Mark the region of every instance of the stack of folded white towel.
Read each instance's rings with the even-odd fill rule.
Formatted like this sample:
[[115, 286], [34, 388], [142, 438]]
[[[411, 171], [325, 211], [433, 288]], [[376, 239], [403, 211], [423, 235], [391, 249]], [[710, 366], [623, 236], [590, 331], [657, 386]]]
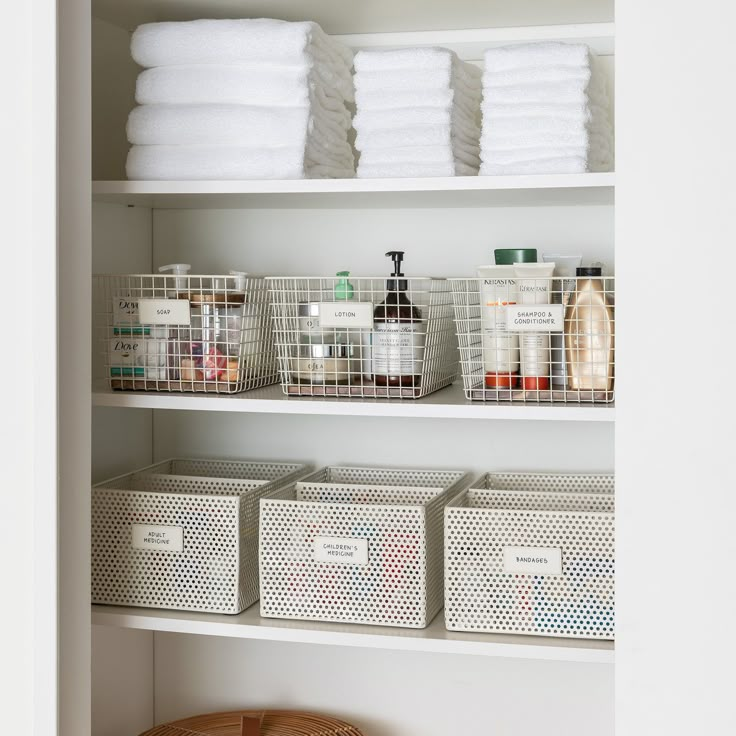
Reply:
[[613, 134], [610, 118], [610, 105], [604, 77], [598, 61], [585, 44], [569, 44], [558, 42], [544, 42], [501, 47], [486, 51], [484, 59], [481, 152], [480, 175], [575, 173], [612, 170], [613, 165]]
[[479, 112], [481, 92], [481, 73], [478, 68], [460, 60], [449, 49], [430, 47], [393, 50], [361, 51], [355, 55], [355, 92], [357, 112], [353, 122], [356, 133], [355, 147], [360, 153], [357, 175], [362, 178], [383, 177], [416, 177], [476, 175], [479, 167]]
[[127, 134], [132, 147], [126, 160], [129, 179], [280, 179], [354, 176], [354, 155], [347, 136], [352, 122], [346, 104], [354, 101], [351, 51], [326, 35], [316, 23], [257, 19], [153, 23], [140, 26], [132, 35], [131, 50], [134, 61], [146, 68], [138, 77], [136, 91], [137, 106], [128, 117]]

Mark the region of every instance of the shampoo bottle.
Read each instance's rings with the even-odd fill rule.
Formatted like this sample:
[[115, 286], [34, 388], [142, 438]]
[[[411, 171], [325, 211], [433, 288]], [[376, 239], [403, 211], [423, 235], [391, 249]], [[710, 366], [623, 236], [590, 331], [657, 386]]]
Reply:
[[420, 385], [422, 368], [422, 354], [425, 338], [420, 310], [411, 302], [406, 294], [408, 283], [401, 271], [401, 265], [404, 255], [404, 251], [390, 251], [385, 254], [394, 261], [394, 272], [386, 283], [386, 298], [374, 308], [374, 327], [372, 343], [372, 353], [373, 379], [376, 386], [389, 386], [416, 387]]
[[603, 284], [601, 267], [582, 267], [576, 269], [577, 284], [566, 309], [564, 325], [566, 364], [569, 389], [578, 390], [612, 391], [614, 380], [614, 308]]

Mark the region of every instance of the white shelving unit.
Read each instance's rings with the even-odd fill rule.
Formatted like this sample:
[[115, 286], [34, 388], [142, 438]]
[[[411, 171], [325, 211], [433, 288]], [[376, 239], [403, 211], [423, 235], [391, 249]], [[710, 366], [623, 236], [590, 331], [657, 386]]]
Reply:
[[[98, 273], [148, 272], [167, 262], [186, 261], [203, 273], [232, 268], [270, 274], [329, 273], [346, 268], [356, 273], [389, 273], [382, 253], [397, 246], [407, 250], [406, 268], [414, 273], [460, 276], [492, 258], [493, 248], [514, 245], [578, 252], [612, 266], [615, 174], [380, 180], [138, 182], [124, 180], [125, 124], [137, 71], [128, 54], [129, 32], [140, 22], [208, 17], [312, 18], [354, 48], [441, 44], [476, 62], [490, 45], [527, 40], [583, 40], [599, 53], [613, 76], [614, 28], [609, 0], [523, 3], [427, 0], [377, 1], [356, 7], [336, 0], [225, 0], [214, 7], [205, 0], [92, 0], [92, 269]], [[257, 605], [235, 617], [94, 605], [90, 616], [93, 650], [92, 719], [94, 736], [132, 736], [157, 722], [199, 711], [264, 703], [337, 711], [363, 728], [367, 736], [436, 736], [449, 732], [505, 732], [528, 736], [552, 725], [569, 736], [612, 735], [614, 647], [608, 642], [446, 632], [442, 613], [424, 631], [260, 619]], [[91, 390], [94, 481], [173, 455], [231, 456], [305, 460], [321, 464], [345, 462], [509, 470], [612, 471], [614, 406], [484, 404], [466, 401], [458, 384], [417, 401], [304, 399], [286, 397], [277, 385], [233, 396], [111, 391], [98, 381]], [[319, 682], [331, 672], [343, 672], [350, 687], [337, 695]], [[89, 505], [77, 489], [68, 509], [84, 517]], [[397, 684], [384, 674], [388, 662], [406, 681]], [[409, 691], [431, 694], [419, 710]], [[385, 703], [385, 720], [374, 718], [375, 703]], [[518, 707], [535, 699], [546, 705], [538, 710]], [[446, 720], [451, 712], [462, 713], [459, 723]], [[81, 591], [88, 581], [76, 572]], [[298, 678], [309, 669], [309, 684]]]

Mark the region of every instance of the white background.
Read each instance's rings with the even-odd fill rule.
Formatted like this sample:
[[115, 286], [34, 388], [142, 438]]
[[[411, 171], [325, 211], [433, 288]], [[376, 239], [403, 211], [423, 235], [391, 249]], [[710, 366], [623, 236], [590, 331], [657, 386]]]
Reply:
[[[617, 733], [654, 735], [728, 733], [733, 728], [730, 620], [736, 540], [734, 529], [733, 373], [734, 191], [732, 12], [728, 3], [711, 0], [694, 4], [623, 0], [617, 3], [617, 269], [620, 307], [617, 402], [618, 546]], [[2, 56], [3, 236], [3, 304], [22, 305], [23, 323], [5, 321], [3, 483], [0, 517], [3, 552], [3, 730], [27, 733], [29, 711], [35, 710], [36, 732], [53, 733], [54, 587], [50, 556], [31, 555], [35, 544], [48, 551], [53, 519], [54, 409], [52, 379], [55, 374], [53, 309], [54, 235], [53, 3], [44, 0], [4, 6]], [[44, 503], [33, 508], [36, 488], [41, 487]], [[32, 276], [35, 309], [28, 303]], [[39, 700], [33, 705], [34, 676]], [[33, 354], [33, 368], [24, 363]]]

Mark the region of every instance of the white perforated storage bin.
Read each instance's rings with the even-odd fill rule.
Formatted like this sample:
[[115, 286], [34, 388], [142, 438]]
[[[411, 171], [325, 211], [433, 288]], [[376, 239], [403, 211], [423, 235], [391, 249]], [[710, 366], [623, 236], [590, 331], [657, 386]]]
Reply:
[[448, 630], [614, 639], [614, 479], [612, 475], [562, 475], [502, 473], [485, 475], [464, 492], [456, 496], [445, 509], [445, 619]]
[[371, 468], [327, 467], [261, 500], [260, 562], [261, 616], [420, 628], [426, 627], [442, 606], [443, 570], [443, 510], [448, 500], [468, 484], [471, 478], [461, 471], [392, 470]]
[[306, 474], [308, 466], [292, 463], [242, 462], [238, 461], [173, 459], [97, 484], [92, 490], [92, 603], [125, 605], [236, 614], [258, 600], [258, 518], [260, 498]]

